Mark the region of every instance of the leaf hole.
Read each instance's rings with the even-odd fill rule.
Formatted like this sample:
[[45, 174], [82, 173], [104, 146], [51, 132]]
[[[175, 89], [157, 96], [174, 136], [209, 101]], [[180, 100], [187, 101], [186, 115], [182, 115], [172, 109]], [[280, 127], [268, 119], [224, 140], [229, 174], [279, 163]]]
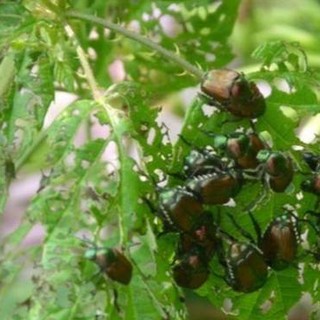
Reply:
[[95, 61], [97, 58], [97, 52], [93, 49], [95, 48], [89, 47], [88, 50], [88, 55], [91, 60]]
[[270, 85], [267, 81], [261, 80], [260, 79], [256, 81], [256, 84], [259, 90], [264, 97], [265, 98], [266, 98], [271, 95], [272, 91], [272, 87]]
[[147, 142], [150, 145], [152, 145], [154, 141], [156, 136], [156, 132], [154, 128], [151, 128], [148, 133]]
[[170, 38], [174, 38], [181, 34], [183, 30], [182, 26], [176, 20], [173, 16], [165, 14], [159, 19], [159, 22], [163, 32], [166, 36]]
[[318, 114], [314, 116], [307, 116], [302, 119], [299, 126], [295, 131], [295, 132], [301, 141], [305, 143], [313, 143], [320, 134], [320, 129], [319, 125], [320, 121], [320, 114]]
[[89, 40], [95, 40], [99, 39], [99, 34], [96, 29], [95, 27], [93, 28], [92, 28], [89, 34]]
[[273, 81], [274, 86], [280, 91], [282, 92], [289, 93], [293, 92], [293, 88], [291, 87], [290, 86], [286, 80], [281, 78], [275, 78]]
[[204, 115], [208, 118], [209, 118], [215, 113], [219, 111], [218, 109], [212, 106], [207, 105], [203, 105], [201, 108], [202, 111]]
[[115, 59], [108, 67], [108, 73], [110, 76], [113, 82], [120, 82], [124, 80], [125, 80], [126, 74], [123, 61], [119, 59]]
[[119, 161], [118, 156], [119, 158], [117, 145], [114, 141], [110, 141], [106, 147], [103, 153], [102, 158], [103, 160], [108, 162], [111, 166], [113, 170], [114, 171], [118, 169], [119, 169]]

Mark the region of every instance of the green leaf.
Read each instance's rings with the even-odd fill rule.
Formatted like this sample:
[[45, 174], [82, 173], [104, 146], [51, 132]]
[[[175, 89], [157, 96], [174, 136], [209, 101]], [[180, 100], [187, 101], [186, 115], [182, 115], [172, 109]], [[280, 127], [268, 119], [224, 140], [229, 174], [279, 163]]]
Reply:
[[[172, 4], [167, 2], [159, 1], [152, 3], [142, 1], [138, 3], [127, 1], [121, 3], [105, 2], [83, 2], [79, 5], [77, 0], [75, 5], [92, 12], [107, 12], [110, 20], [116, 22], [120, 21], [129, 27], [131, 23], [137, 25], [141, 33], [151, 39], [155, 33], [158, 37], [157, 42], [162, 46], [180, 55], [187, 60], [200, 65], [204, 70], [224, 66], [232, 59], [233, 55], [227, 42], [227, 37], [231, 34], [235, 21], [240, 1], [214, 3], [207, 1], [200, 1], [197, 6], [183, 2]], [[106, 72], [112, 63], [121, 61], [128, 77], [144, 85], [146, 91], [152, 91], [154, 98], [162, 97], [164, 92], [168, 93], [194, 84], [194, 79], [179, 76], [184, 70], [152, 52], [137, 43], [111, 32], [106, 36], [103, 28], [96, 27], [97, 34], [92, 41], [88, 35], [93, 28], [79, 23], [78, 26], [79, 34], [82, 34], [81, 42], [84, 48], [92, 47], [97, 57], [92, 63], [93, 69], [100, 83], [104, 86], [108, 86], [112, 80], [110, 74]], [[172, 35], [163, 27], [166, 20], [173, 31]]]
[[44, 168], [54, 166], [56, 162], [62, 159], [69, 152], [73, 149], [73, 140], [81, 125], [88, 117], [90, 113], [94, 111], [96, 105], [92, 101], [86, 100], [81, 100], [72, 104], [65, 109], [61, 113], [48, 129], [40, 133], [31, 146], [25, 152], [22, 156], [22, 159], [19, 159], [19, 163], [24, 162], [29, 159], [28, 164], [30, 166], [34, 166], [40, 168]]
[[0, 80], [0, 97], [1, 105], [0, 103], [1, 109], [4, 102], [3, 101], [3, 97], [8, 93], [9, 89], [12, 84], [15, 74], [15, 69], [13, 55], [9, 54], [8, 55], [4, 57], [0, 65], [0, 74], [3, 75]]

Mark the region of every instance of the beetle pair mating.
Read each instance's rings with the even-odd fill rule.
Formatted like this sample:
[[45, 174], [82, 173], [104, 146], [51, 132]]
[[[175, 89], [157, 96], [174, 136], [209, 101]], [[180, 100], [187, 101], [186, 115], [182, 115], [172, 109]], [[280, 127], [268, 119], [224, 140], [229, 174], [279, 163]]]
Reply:
[[228, 215], [229, 217], [243, 236], [250, 241], [247, 243], [242, 243], [236, 240], [233, 236], [228, 235], [228, 239], [229, 249], [226, 255], [220, 255], [220, 262], [225, 266], [226, 270], [225, 280], [235, 291], [246, 292], [252, 292], [262, 287], [268, 279], [268, 266], [275, 270], [282, 270], [294, 264], [296, 257], [299, 240], [299, 235], [295, 219], [289, 212], [275, 218], [267, 227], [262, 235], [260, 227], [250, 211], [249, 213], [250, 217], [253, 223], [257, 236], [257, 241], [235, 221], [234, 216]]
[[216, 252], [220, 241], [217, 235], [216, 225], [214, 224], [212, 214], [205, 212], [197, 224], [195, 224], [191, 231], [179, 233], [179, 241], [172, 269], [175, 282], [180, 286], [185, 288], [194, 289], [198, 288], [206, 282], [210, 274], [209, 263], [213, 256]]
[[219, 70], [211, 70], [204, 75], [201, 86], [202, 95], [207, 103], [208, 104], [214, 106], [223, 111], [226, 111], [239, 118], [247, 118], [251, 119], [256, 118], [264, 114], [266, 107], [265, 101], [263, 96], [254, 82], [247, 80], [243, 74], [234, 70], [226, 69], [221, 69]]

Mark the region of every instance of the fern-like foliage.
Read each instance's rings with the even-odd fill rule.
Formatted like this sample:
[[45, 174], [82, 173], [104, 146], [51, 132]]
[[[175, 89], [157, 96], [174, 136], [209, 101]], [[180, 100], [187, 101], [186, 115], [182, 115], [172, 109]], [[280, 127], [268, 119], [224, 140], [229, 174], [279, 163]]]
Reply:
[[[38, 190], [29, 201], [19, 226], [1, 241], [0, 315], [5, 319], [188, 319], [184, 298], [191, 293], [176, 286], [170, 271], [178, 239], [177, 233], [163, 233], [163, 223], [143, 199], [147, 198], [157, 204], [158, 182], [169, 175], [167, 188], [183, 184], [176, 174], [182, 171], [184, 158], [193, 146], [201, 149], [213, 143], [205, 131], [227, 135], [237, 130], [247, 131], [251, 126], [248, 120], [235, 121], [229, 114], [211, 110], [198, 95], [188, 103], [179, 137], [173, 144], [169, 130], [160, 120], [162, 103], [169, 95], [198, 83], [178, 66], [133, 40], [97, 25], [68, 17], [67, 13], [70, 9], [96, 15], [128, 28], [136, 28], [138, 32], [177, 54], [205, 71], [226, 66], [234, 58], [228, 41], [236, 20], [240, 1], [148, 1], [27, 0], [23, 1], [4, 1], [0, 5], [0, 147], [0, 211], [4, 212], [9, 196], [9, 187], [16, 177], [37, 172], [41, 174]], [[294, 161], [296, 175], [289, 191], [281, 194], [269, 192], [264, 201], [256, 204], [254, 214], [263, 231], [273, 218], [280, 215], [283, 205], [291, 204], [303, 219], [307, 210], [314, 208], [316, 196], [301, 193], [300, 185], [305, 177], [298, 173], [309, 170], [302, 159], [301, 149], [319, 153], [318, 144], [306, 145], [296, 136], [303, 117], [317, 114], [320, 109], [317, 97], [317, 78], [309, 67], [304, 51], [296, 42], [272, 41], [258, 47], [252, 54], [262, 68], [246, 75], [250, 79], [268, 84], [271, 93], [266, 97], [267, 112], [253, 124], [275, 150], [288, 152]], [[218, 275], [225, 271], [215, 256], [210, 263], [211, 273], [209, 279], [195, 294], [222, 311], [231, 319], [285, 319], [290, 309], [307, 291], [315, 302], [319, 300], [318, 273], [319, 264], [303, 248], [320, 240], [309, 224], [303, 224], [300, 232], [306, 232], [306, 242], [300, 245], [296, 263], [282, 271], [271, 271], [266, 283], [260, 290], [247, 294], [234, 292]], [[221, 216], [221, 228], [242, 241], [247, 241], [226, 215], [231, 213], [242, 227], [252, 234], [256, 234], [246, 210], [265, 190], [265, 185], [258, 181], [247, 182], [235, 200], [235, 206], [206, 207], [214, 217]], [[133, 266], [133, 278], [128, 286], [121, 285], [106, 277], [93, 262], [84, 258], [84, 251], [94, 244], [98, 246], [117, 247], [128, 257]], [[49, 126], [43, 126], [49, 109], [58, 90], [76, 94], [76, 101], [65, 108]], [[44, 232], [43, 240], [33, 247], [23, 246], [23, 240], [34, 226], [41, 226]], [[110, 65], [120, 59], [124, 70], [123, 81], [114, 81], [109, 71]], [[95, 125], [102, 133], [98, 138], [94, 134]], [[84, 137], [81, 142], [77, 141], [80, 132]], [[167, 31], [168, 23], [173, 29]]]

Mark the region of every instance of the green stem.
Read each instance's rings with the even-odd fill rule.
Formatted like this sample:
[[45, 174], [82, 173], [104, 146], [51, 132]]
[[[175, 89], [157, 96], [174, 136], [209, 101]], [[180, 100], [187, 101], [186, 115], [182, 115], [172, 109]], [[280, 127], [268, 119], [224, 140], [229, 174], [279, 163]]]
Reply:
[[[114, 131], [115, 140], [117, 144], [120, 158], [123, 158], [125, 154], [125, 151], [122, 144], [121, 135], [122, 137], [121, 130], [119, 123], [119, 111], [115, 109], [107, 103], [103, 93], [99, 88], [88, 60], [87, 56], [85, 52], [81, 46], [75, 34], [70, 25], [66, 24], [65, 26], [65, 30], [69, 38], [73, 43], [76, 49], [77, 54], [84, 72], [86, 78], [91, 90], [94, 99], [105, 111], [108, 117], [110, 124]], [[126, 235], [123, 229], [123, 217], [121, 212], [119, 216], [119, 225], [120, 243], [127, 243]]]
[[76, 51], [82, 67], [88, 83], [92, 92], [92, 95], [94, 99], [98, 102], [102, 96], [99, 89], [89, 63], [85, 53], [81, 46], [72, 29], [67, 23], [65, 26], [65, 30], [68, 36], [74, 44], [76, 49]]
[[96, 24], [98, 24], [104, 27], [121, 34], [128, 38], [138, 42], [153, 50], [154, 50], [162, 55], [170, 61], [171, 61], [182, 67], [186, 71], [187, 71], [195, 76], [200, 80], [203, 76], [203, 71], [191, 64], [189, 62], [170, 51], [155, 43], [149, 39], [137, 33], [128, 30], [121, 26], [97, 17], [91, 15], [85, 14], [72, 10], [71, 10], [66, 13], [67, 17], [75, 18], [90, 22]]
[[17, 19], [21, 20], [22, 18], [21, 16], [14, 14], [5, 13], [1, 13], [0, 16], [0, 18], [10, 18]]

